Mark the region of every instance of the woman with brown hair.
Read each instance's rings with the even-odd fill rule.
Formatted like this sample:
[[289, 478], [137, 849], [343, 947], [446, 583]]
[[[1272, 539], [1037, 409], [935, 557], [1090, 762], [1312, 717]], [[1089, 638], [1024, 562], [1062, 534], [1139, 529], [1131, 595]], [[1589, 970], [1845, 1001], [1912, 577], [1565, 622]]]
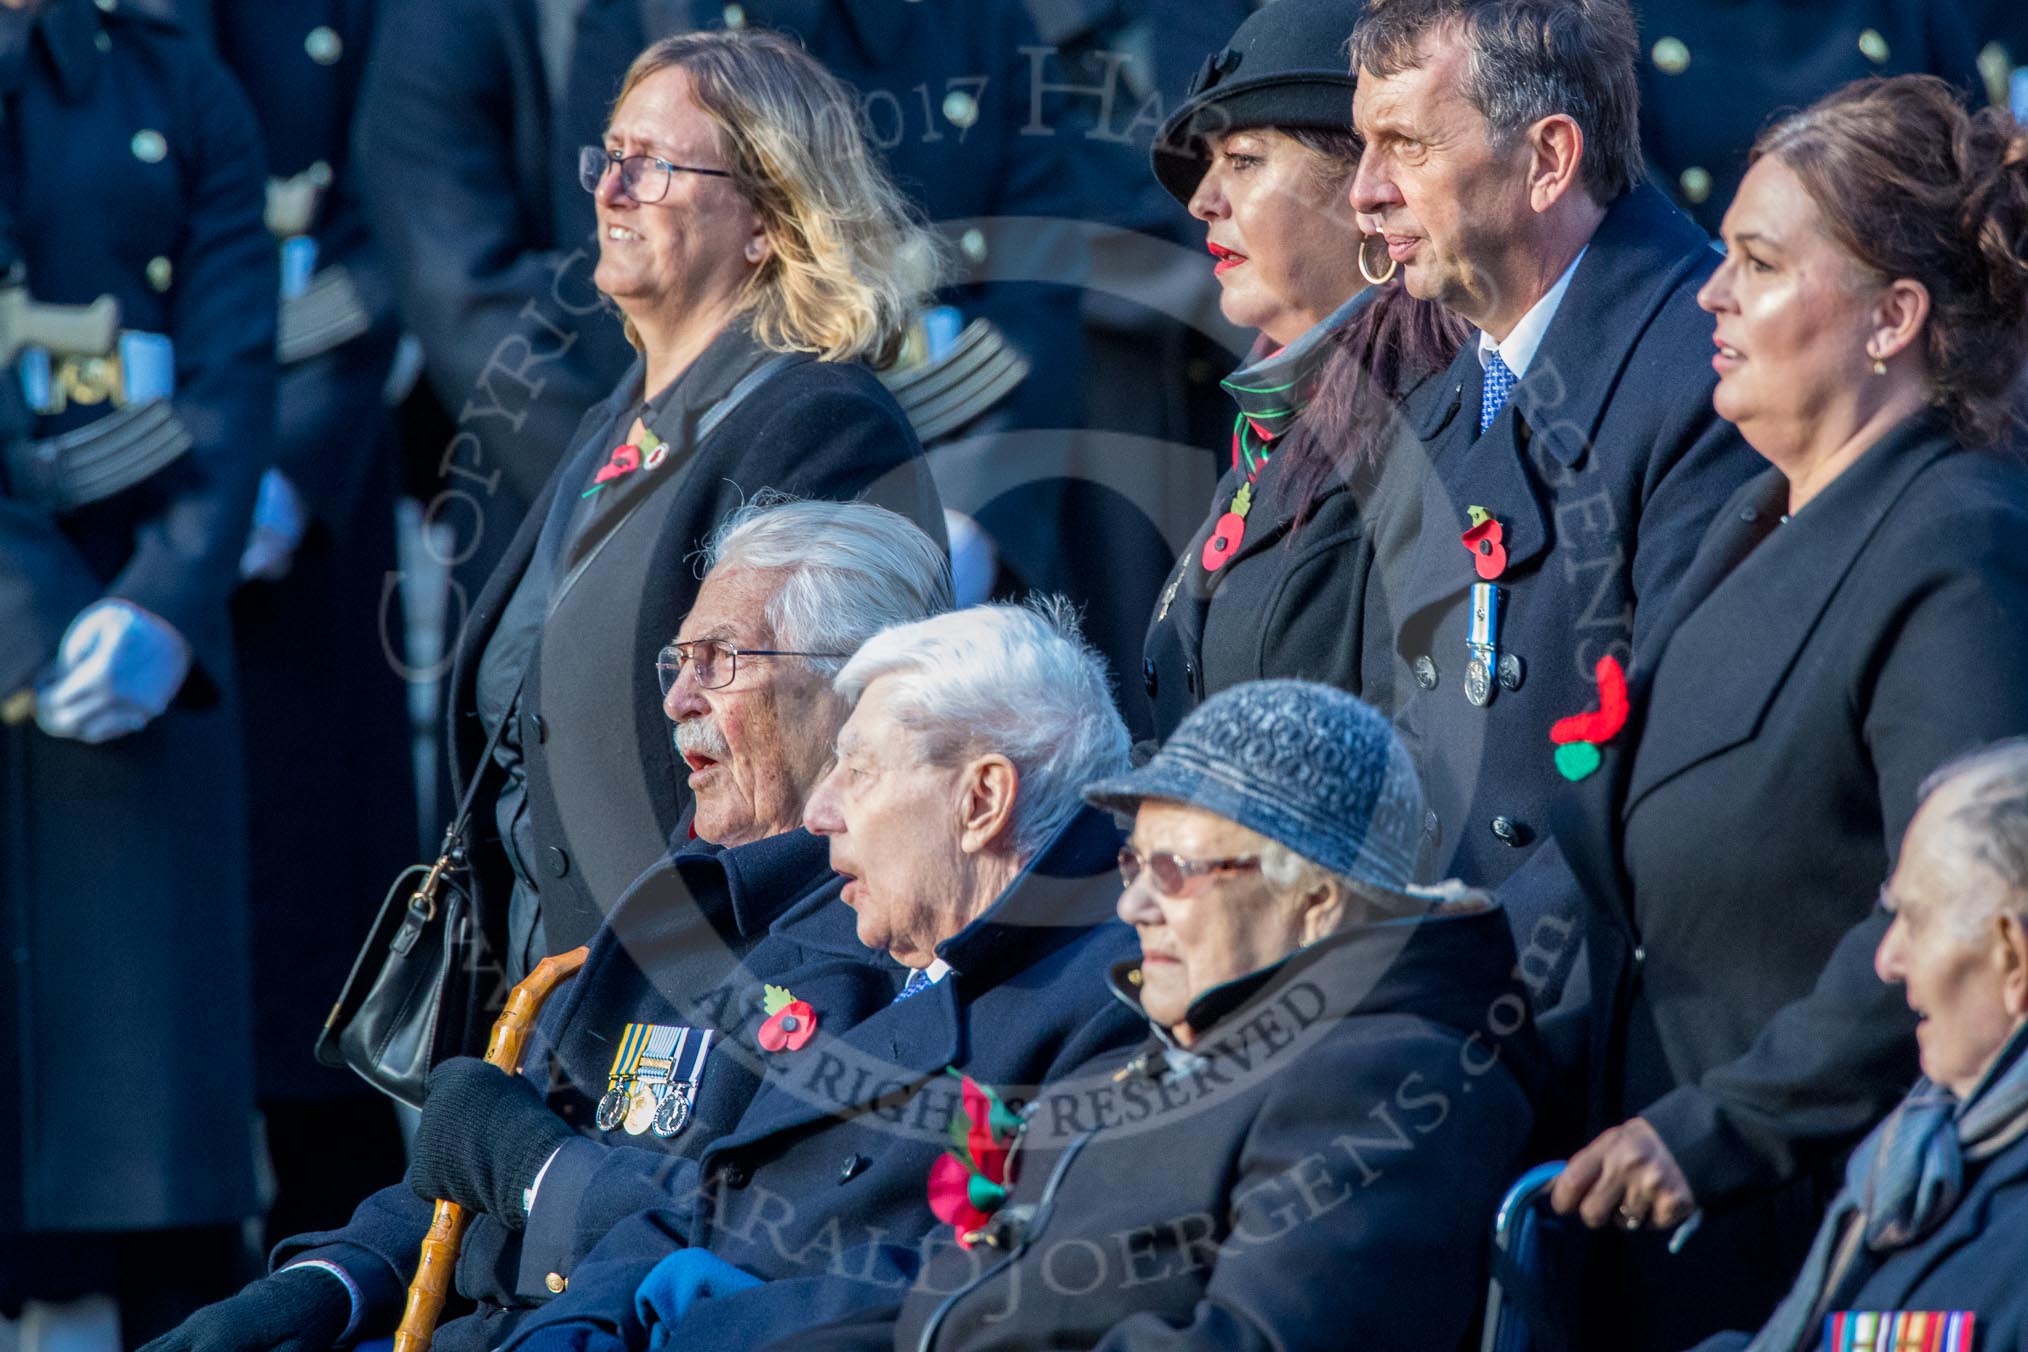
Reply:
[[1315, 680], [1385, 703], [1364, 669], [1363, 650], [1378, 642], [1391, 672], [1392, 625], [1367, 611], [1382, 456], [1393, 399], [1424, 376], [1447, 365], [1462, 343], [1463, 325], [1388, 282], [1394, 265], [1357, 230], [1346, 198], [1362, 145], [1352, 129], [1353, 84], [1342, 54], [1361, 7], [1328, 0], [1279, 0], [1242, 22], [1225, 49], [1208, 57], [1189, 98], [1167, 121], [1153, 148], [1154, 171], [1165, 188], [1203, 222], [1226, 318], [1261, 335], [1246, 363], [1221, 383], [1236, 404], [1228, 470], [1219, 478], [1205, 522], [1184, 550], [1157, 601], [1145, 644], [1138, 734], [1165, 738], [1193, 707], [1231, 684], [1278, 675]]
[[[1917, 1010], [1873, 976], [1872, 959], [1891, 918], [1874, 905], [1927, 776], [1952, 757], [2028, 726], [2028, 477], [2006, 443], [2014, 385], [2028, 357], [2028, 137], [1998, 109], [1968, 115], [1942, 80], [1911, 76], [1851, 85], [1765, 131], [1724, 225], [1727, 259], [1699, 296], [1715, 320], [1716, 408], [1772, 466], [1721, 510], [1661, 623], [1633, 656], [1626, 727], [1559, 822], [1559, 838], [1598, 911], [1592, 927], [1592, 1143], [1573, 1157], [1553, 1200], [1607, 1235], [1591, 1269], [1610, 1346], [1680, 1348], [1717, 1328], [1758, 1326], [1799, 1264], [1846, 1151], [1898, 1101], [1915, 1068]], [[1669, 1256], [1664, 1233], [1702, 1211], [1706, 1221]]]

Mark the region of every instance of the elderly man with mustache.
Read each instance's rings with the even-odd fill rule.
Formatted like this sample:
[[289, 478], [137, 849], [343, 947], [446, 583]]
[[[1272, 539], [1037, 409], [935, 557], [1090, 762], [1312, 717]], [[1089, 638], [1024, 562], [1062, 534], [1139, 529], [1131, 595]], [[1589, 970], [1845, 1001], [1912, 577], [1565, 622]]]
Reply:
[[[471, 1213], [456, 1285], [479, 1309], [437, 1331], [438, 1349], [496, 1347], [520, 1316], [564, 1290], [577, 1257], [625, 1212], [605, 1216], [590, 1181], [607, 1155], [627, 1154], [630, 1169], [648, 1174], [700, 1153], [737, 1122], [759, 1083], [752, 1047], [770, 984], [818, 1002], [838, 1025], [886, 1006], [899, 983], [894, 964], [851, 949], [849, 923], [828, 950], [778, 942], [754, 952], [774, 920], [805, 895], [836, 887], [825, 840], [801, 828], [805, 801], [819, 781], [850, 706], [830, 688], [834, 672], [874, 632], [948, 609], [951, 583], [942, 549], [906, 519], [874, 505], [761, 498], [731, 516], [705, 549], [706, 574], [675, 642], [659, 656], [665, 706], [697, 800], [685, 841], [629, 889], [594, 938], [584, 969], [545, 1009], [518, 1078], [470, 1057], [446, 1061], [431, 1077], [408, 1178], [365, 1199], [344, 1228], [287, 1239], [273, 1254], [271, 1275], [193, 1316], [149, 1352], [239, 1352], [323, 1348], [392, 1332], [437, 1198], [456, 1200]], [[616, 754], [615, 774], [634, 771]]]

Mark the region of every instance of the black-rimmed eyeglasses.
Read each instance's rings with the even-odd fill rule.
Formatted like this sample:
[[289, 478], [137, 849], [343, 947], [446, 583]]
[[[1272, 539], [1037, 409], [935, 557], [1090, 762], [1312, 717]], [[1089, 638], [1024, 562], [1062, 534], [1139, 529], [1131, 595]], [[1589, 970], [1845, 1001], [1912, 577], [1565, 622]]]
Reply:
[[618, 167], [620, 190], [637, 203], [652, 204], [660, 201], [666, 196], [673, 172], [682, 172], [708, 176], [731, 178], [729, 170], [696, 167], [671, 163], [658, 157], [642, 154], [626, 156], [599, 146], [585, 146], [580, 149], [579, 176], [581, 185], [587, 192], [596, 194], [609, 168]]
[[848, 654], [786, 650], [739, 648], [719, 640], [698, 640], [667, 645], [657, 653], [656, 670], [662, 694], [666, 697], [677, 681], [685, 665], [690, 663], [697, 685], [703, 689], [722, 689], [735, 679], [738, 664], [741, 658], [787, 656], [810, 658], [843, 658]]
[[1181, 897], [1186, 896], [1195, 880], [1213, 875], [1259, 870], [1261, 863], [1259, 855], [1213, 859], [1190, 859], [1164, 850], [1145, 855], [1129, 844], [1118, 852], [1118, 866], [1124, 885], [1130, 889], [1145, 869], [1150, 874], [1157, 891], [1166, 896]]

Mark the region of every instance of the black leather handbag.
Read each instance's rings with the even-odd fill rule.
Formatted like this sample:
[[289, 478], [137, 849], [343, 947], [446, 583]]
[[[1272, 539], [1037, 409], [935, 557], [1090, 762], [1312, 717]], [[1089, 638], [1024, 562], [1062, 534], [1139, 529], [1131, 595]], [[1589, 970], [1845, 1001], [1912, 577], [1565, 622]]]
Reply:
[[376, 1088], [407, 1105], [420, 1108], [429, 1071], [443, 1059], [469, 1052], [496, 1012], [497, 965], [487, 962], [470, 887], [467, 843], [472, 807], [509, 719], [503, 718], [490, 737], [433, 864], [411, 866], [395, 879], [314, 1047], [320, 1064], [354, 1070]]

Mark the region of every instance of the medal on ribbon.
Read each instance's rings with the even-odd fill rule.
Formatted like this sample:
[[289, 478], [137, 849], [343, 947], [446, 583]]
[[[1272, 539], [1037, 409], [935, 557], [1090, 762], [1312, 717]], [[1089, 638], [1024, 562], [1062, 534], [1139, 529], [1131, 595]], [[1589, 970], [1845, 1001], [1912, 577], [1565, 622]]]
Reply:
[[652, 1134], [666, 1140], [680, 1133], [688, 1123], [716, 1031], [630, 1022], [623, 1033], [608, 1078], [608, 1088], [596, 1108], [595, 1123], [602, 1132], [622, 1128], [630, 1135]]

